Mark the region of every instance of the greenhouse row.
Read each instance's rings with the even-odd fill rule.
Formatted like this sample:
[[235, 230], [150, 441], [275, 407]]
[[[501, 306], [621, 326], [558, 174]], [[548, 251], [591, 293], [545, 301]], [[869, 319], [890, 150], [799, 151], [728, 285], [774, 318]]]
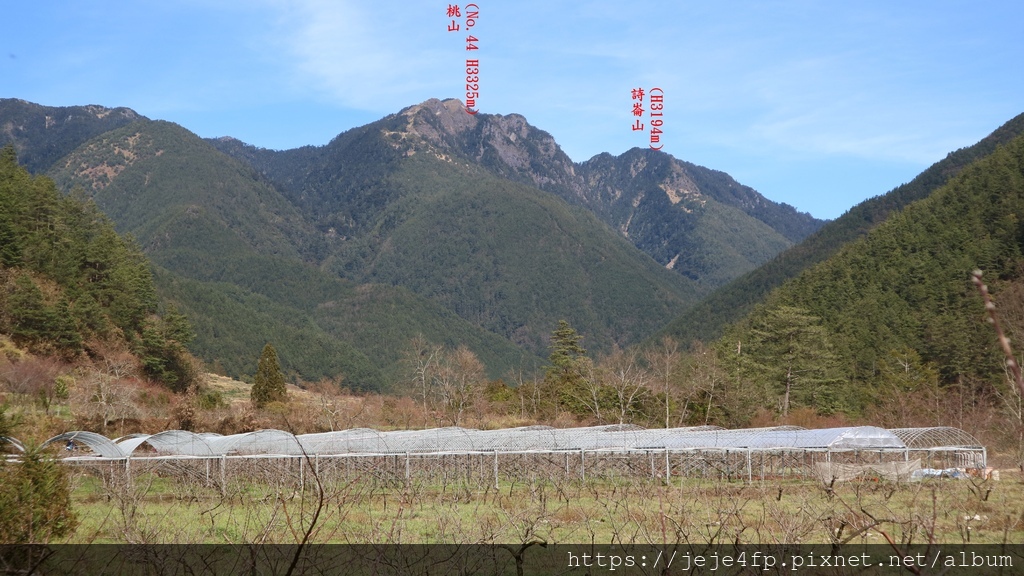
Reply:
[[[820, 429], [806, 429], [794, 426], [731, 430], [710, 426], [663, 429], [646, 429], [631, 425], [604, 426], [560, 429], [544, 426], [491, 430], [479, 430], [455, 427], [382, 432], [363, 428], [323, 433], [296, 435], [278, 430], [264, 430], [227, 436], [176, 430], [151, 434], [134, 434], [113, 440], [96, 433], [81, 431], [67, 432], [50, 439], [45, 444], [61, 443], [80, 456], [85, 448], [100, 457], [118, 459], [159, 455], [198, 456], [263, 455], [417, 454], [475, 452], [571, 451], [587, 450], [638, 451], [662, 450], [679, 451], [698, 449], [763, 450], [783, 449], [831, 451], [933, 449], [979, 450], [983, 448], [977, 440], [962, 430], [948, 427], [932, 428], [885, 429], [868, 426]], [[20, 448], [20, 443], [10, 438], [10, 444]]]
[[[203, 478], [204, 482], [226, 486], [232, 478], [302, 483], [309, 472], [343, 478], [363, 477], [388, 482], [407, 482], [419, 478], [499, 483], [503, 477], [513, 480], [560, 477], [577, 478], [646, 476], [668, 480], [680, 477], [711, 477], [748, 480], [797, 475], [848, 479], [864, 474], [900, 479], [922, 468], [985, 469], [986, 449], [965, 431], [949, 427], [890, 429], [867, 426], [807, 430], [796, 426], [730, 430], [712, 426], [648, 430], [631, 424], [559, 429], [542, 425], [489, 431], [455, 427], [422, 430], [380, 431], [361, 429], [298, 435], [274, 429], [231, 435], [172, 430], [153, 434], [135, 434], [115, 439], [87, 431], [68, 432], [51, 438], [45, 444], [58, 446], [65, 462], [82, 465], [122, 462], [125, 474], [150, 472]], [[22, 446], [16, 439], [4, 438], [13, 458]]]

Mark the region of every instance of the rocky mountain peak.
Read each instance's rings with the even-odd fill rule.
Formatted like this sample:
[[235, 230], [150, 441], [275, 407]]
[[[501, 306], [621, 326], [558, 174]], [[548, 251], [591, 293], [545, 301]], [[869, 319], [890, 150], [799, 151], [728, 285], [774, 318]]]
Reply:
[[[455, 99], [430, 99], [422, 103], [405, 108], [398, 113], [399, 125], [397, 134], [403, 142], [412, 135], [445, 152], [455, 152], [483, 165], [498, 175], [550, 191], [579, 193], [582, 183], [577, 177], [574, 163], [560, 148], [551, 135], [529, 124], [526, 118], [519, 114], [468, 114], [462, 101]], [[384, 134], [392, 138], [393, 146], [397, 146], [395, 124], [384, 129]]]
[[5, 118], [0, 127], [0, 146], [10, 143], [17, 149], [19, 161], [32, 172], [37, 173], [44, 171], [60, 158], [71, 152], [75, 147], [95, 136], [145, 118], [133, 110], [124, 107], [112, 108], [96, 105], [57, 107], [45, 106], [14, 98], [0, 98], [0, 117]]
[[443, 101], [432, 98], [422, 103], [408, 107], [399, 112], [399, 116], [407, 120], [404, 133], [417, 135], [434, 145], [447, 147], [452, 144], [452, 139], [474, 128], [478, 122], [475, 115], [468, 114], [462, 102], [456, 99], [447, 99]]
[[134, 121], [143, 117], [133, 110], [125, 107], [109, 108], [98, 105], [87, 105], [82, 107], [83, 111], [94, 116], [98, 119], [102, 119], [108, 116], [112, 115], [128, 121]]

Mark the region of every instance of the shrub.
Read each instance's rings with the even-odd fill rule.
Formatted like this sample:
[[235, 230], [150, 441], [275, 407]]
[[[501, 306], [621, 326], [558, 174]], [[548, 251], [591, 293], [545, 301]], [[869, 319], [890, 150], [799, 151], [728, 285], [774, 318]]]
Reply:
[[31, 448], [23, 456], [20, 462], [12, 463], [0, 460], [0, 544], [45, 543], [71, 534], [77, 525], [77, 518], [71, 508], [69, 484], [65, 468], [53, 459], [46, 457], [39, 448]]

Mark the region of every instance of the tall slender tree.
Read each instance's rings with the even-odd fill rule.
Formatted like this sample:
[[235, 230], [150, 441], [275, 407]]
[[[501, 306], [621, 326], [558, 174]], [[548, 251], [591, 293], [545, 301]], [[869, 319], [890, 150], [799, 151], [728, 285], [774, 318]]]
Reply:
[[272, 402], [282, 402], [286, 400], [287, 394], [284, 375], [281, 371], [276, 349], [268, 342], [263, 349], [259, 359], [251, 394], [251, 400], [254, 405], [261, 408]]
[[557, 328], [552, 332], [550, 345], [551, 353], [549, 357], [550, 364], [545, 372], [545, 387], [549, 394], [553, 394], [559, 407], [578, 413], [586, 413], [590, 411], [589, 406], [579, 405], [578, 398], [585, 395], [583, 388], [587, 375], [591, 370], [590, 360], [586, 356], [586, 350], [579, 344], [582, 338], [566, 320], [560, 320]]
[[801, 307], [780, 305], [768, 309], [754, 322], [741, 364], [748, 372], [748, 376], [754, 379], [762, 379], [779, 393], [779, 406], [782, 417], [787, 417], [793, 405], [810, 406], [825, 414], [837, 410], [837, 400], [835, 372], [835, 355], [830, 346], [826, 329], [820, 325], [820, 319]]

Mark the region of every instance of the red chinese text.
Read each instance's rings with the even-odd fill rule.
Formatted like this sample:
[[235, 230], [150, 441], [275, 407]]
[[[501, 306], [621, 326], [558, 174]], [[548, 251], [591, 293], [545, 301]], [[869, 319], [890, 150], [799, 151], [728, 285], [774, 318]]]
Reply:
[[[462, 11], [458, 5], [449, 4], [446, 13], [448, 17], [452, 19], [448, 27], [448, 32], [461, 31], [463, 24], [467, 33], [466, 40], [466, 51], [479, 50], [479, 39], [469, 31], [476, 25], [479, 15], [479, 6], [474, 3], [464, 5], [465, 11], [465, 18], [461, 24], [454, 19], [462, 17]], [[465, 63], [466, 69], [466, 90], [465, 105], [467, 113], [473, 115], [477, 113], [476, 107], [479, 96], [479, 72], [480, 66], [479, 59], [466, 59]]]
[[664, 92], [662, 88], [655, 87], [646, 92], [643, 88], [631, 88], [632, 114], [636, 119], [631, 127], [633, 131], [641, 131], [645, 130], [645, 123], [641, 120], [648, 110], [644, 108], [644, 95], [649, 96], [650, 126], [649, 136], [650, 140], [650, 149], [661, 150], [663, 146], [661, 139], [663, 132], [662, 126], [664, 125], [663, 115], [664, 105]]

